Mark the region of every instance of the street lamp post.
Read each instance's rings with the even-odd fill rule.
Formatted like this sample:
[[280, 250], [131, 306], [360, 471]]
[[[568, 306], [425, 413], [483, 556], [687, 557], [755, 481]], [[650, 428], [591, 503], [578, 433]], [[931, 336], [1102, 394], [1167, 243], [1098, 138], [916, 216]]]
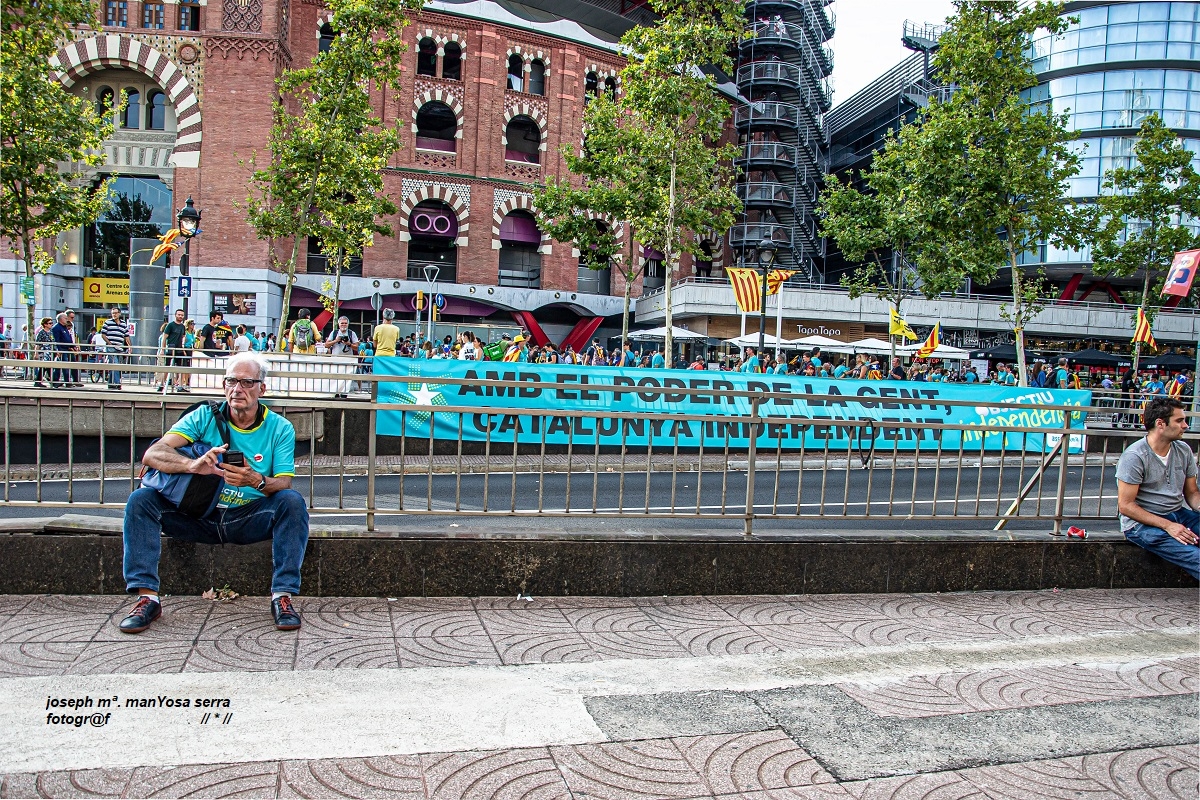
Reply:
[[[201, 213], [194, 208], [193, 199], [189, 195], [184, 206], [177, 214], [177, 226], [184, 239], [184, 252], [179, 264], [180, 277], [190, 277], [190, 242], [192, 238], [200, 233]], [[185, 319], [188, 318], [190, 294], [190, 287], [188, 292], [182, 299]]]
[[433, 321], [435, 305], [436, 291], [436, 281], [440, 271], [439, 267], [435, 265], [427, 265], [422, 268], [429, 287], [427, 303], [429, 310], [427, 324], [427, 332], [426, 341], [432, 341], [433, 335]]
[[769, 272], [776, 258], [777, 246], [771, 239], [762, 239], [758, 245], [757, 260], [762, 273], [761, 278], [761, 297], [758, 348], [758, 355], [761, 360], [764, 346], [766, 319], [766, 310]]

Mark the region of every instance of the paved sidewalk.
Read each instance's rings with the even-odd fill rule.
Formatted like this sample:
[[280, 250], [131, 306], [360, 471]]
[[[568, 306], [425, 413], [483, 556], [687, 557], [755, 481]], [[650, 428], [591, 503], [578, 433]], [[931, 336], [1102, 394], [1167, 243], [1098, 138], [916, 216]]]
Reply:
[[274, 631], [264, 597], [222, 602], [166, 597], [163, 618], [137, 638], [114, 629], [131, 603], [122, 596], [0, 596], [0, 797], [186, 797], [607, 798], [859, 798], [1187, 798], [1200, 796], [1196, 697], [1200, 687], [1200, 615], [1196, 590], [1082, 590], [924, 595], [840, 595], [618, 598], [298, 598], [306, 623], [298, 634]]

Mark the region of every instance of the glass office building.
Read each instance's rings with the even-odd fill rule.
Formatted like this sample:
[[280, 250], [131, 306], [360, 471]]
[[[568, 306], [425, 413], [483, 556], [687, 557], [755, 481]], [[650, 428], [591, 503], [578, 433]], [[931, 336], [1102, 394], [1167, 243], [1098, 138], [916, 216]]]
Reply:
[[[1138, 126], [1151, 114], [1158, 114], [1181, 138], [1200, 168], [1200, 2], [1067, 3], [1067, 15], [1076, 19], [1063, 36], [1042, 35], [1032, 43], [1031, 54], [1041, 82], [1028, 93], [1032, 102], [1047, 103], [1057, 113], [1069, 113], [1069, 125], [1080, 135], [1074, 146], [1082, 160], [1080, 173], [1070, 181], [1069, 197], [1083, 201], [1099, 196], [1104, 174], [1115, 167], [1129, 166]], [[1028, 265], [1042, 265], [1064, 299], [1080, 299], [1095, 292], [1112, 295], [1111, 285], [1090, 273], [1090, 252], [1062, 251], [1046, 245], [1023, 259]], [[1125, 282], [1140, 285], [1140, 279]]]

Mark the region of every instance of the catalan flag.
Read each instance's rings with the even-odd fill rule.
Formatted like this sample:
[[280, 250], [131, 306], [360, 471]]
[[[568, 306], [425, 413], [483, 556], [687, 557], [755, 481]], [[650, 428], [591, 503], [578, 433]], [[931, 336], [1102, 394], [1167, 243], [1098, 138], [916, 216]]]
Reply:
[[890, 308], [890, 320], [889, 335], [898, 336], [902, 336], [906, 339], [916, 340], [918, 337], [905, 320], [903, 319], [895, 308]]
[[937, 348], [942, 342], [939, 321], [935, 326], [925, 341], [920, 346], [914, 355], [919, 358], [928, 358]]
[[1157, 350], [1158, 346], [1153, 336], [1150, 323], [1143, 309], [1139, 307], [1137, 311], [1135, 330], [1131, 343], [1138, 343], [1140, 342], [1148, 344], [1151, 349]]
[[756, 313], [760, 311], [762, 303], [761, 296], [761, 282], [756, 270], [749, 268], [730, 268], [726, 270], [732, 287], [739, 310], [743, 313]]
[[779, 292], [781, 285], [797, 273], [797, 270], [770, 270], [767, 281], [767, 296], [773, 296]]

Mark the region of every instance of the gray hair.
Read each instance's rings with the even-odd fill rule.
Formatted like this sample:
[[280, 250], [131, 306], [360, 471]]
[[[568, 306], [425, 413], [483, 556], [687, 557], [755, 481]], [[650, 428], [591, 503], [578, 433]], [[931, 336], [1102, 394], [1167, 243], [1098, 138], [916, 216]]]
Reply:
[[338, 319], [338, 324], [344, 322], [348, 323], [349, 321], [348, 317], [346, 316], [340, 316]]
[[394, 319], [395, 315], [395, 311], [389, 308], [385, 308], [382, 313], [383, 318], [386, 320], [390, 320]]
[[230, 358], [226, 365], [226, 377], [230, 376], [234, 369], [238, 366], [245, 363], [251, 363], [257, 368], [258, 374], [258, 379], [265, 383], [268, 377], [269, 371], [269, 366], [267, 361], [263, 358], [255, 353], [249, 352], [239, 352]]
[[65, 311], [57, 313], [56, 318], [61, 324], [67, 318], [67, 314]]

